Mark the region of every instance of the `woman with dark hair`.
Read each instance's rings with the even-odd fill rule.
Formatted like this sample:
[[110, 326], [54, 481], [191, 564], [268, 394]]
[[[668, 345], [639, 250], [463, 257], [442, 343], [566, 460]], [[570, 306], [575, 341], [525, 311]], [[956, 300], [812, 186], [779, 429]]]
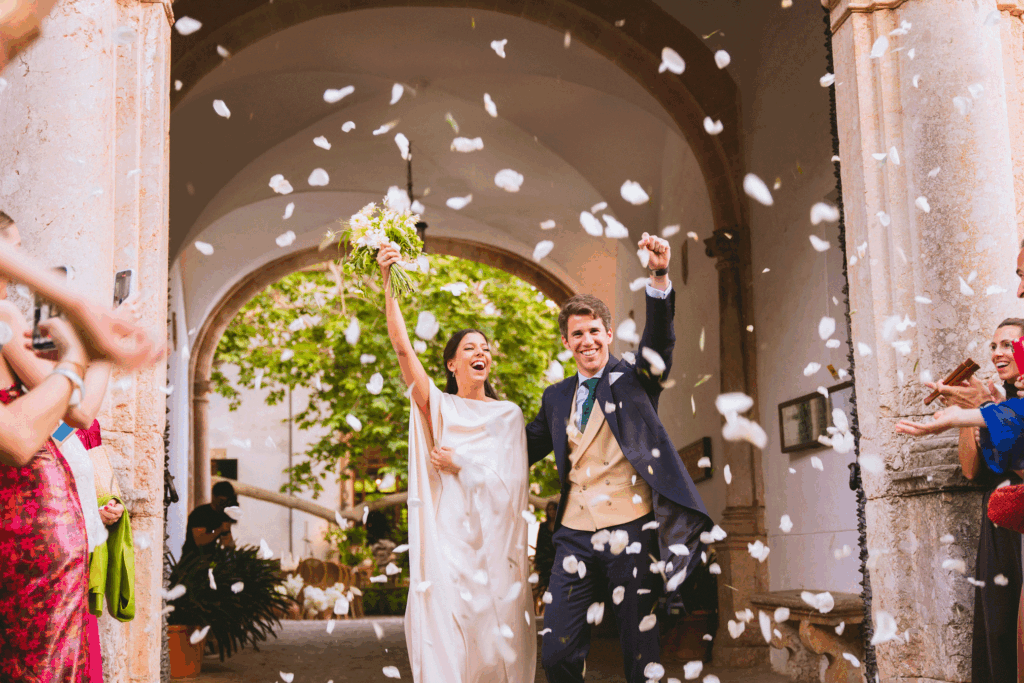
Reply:
[[[976, 586], [972, 654], [972, 682], [981, 683], [1017, 680], [1017, 630], [1019, 606], [1024, 578], [1022, 574], [1022, 534], [994, 525], [987, 516], [990, 495], [1004, 481], [1020, 485], [1024, 462], [1012, 457], [1004, 457], [995, 449], [982, 447], [990, 437], [982, 426], [960, 426], [958, 454], [964, 476], [985, 488], [981, 509], [981, 521], [975, 575], [981, 585]], [[990, 345], [992, 363], [1009, 399], [1017, 398], [1019, 393], [1015, 383], [1020, 373], [1013, 356], [1011, 342], [1024, 335], [1024, 319], [1008, 318], [998, 325]], [[942, 396], [955, 407], [946, 410], [978, 409], [985, 403], [999, 398], [991, 382], [987, 387], [977, 379], [958, 388], [951, 387]], [[898, 431], [913, 433], [907, 426], [897, 426]], [[993, 580], [1000, 575], [1006, 578], [1006, 583]], [[928, 384], [935, 389], [940, 385]]]
[[527, 524], [522, 514], [528, 506], [528, 467], [524, 416], [516, 404], [499, 400], [488, 380], [492, 362], [488, 339], [480, 330], [466, 329], [454, 333], [443, 350], [447, 388], [443, 394], [430, 379], [414, 350], [397, 300], [390, 295], [390, 268], [400, 261], [399, 251], [386, 245], [377, 255], [384, 280], [388, 332], [412, 400], [409, 443], [409, 534], [410, 588], [405, 627], [413, 678], [418, 683], [515, 683], [535, 680], [536, 638], [528, 583]]

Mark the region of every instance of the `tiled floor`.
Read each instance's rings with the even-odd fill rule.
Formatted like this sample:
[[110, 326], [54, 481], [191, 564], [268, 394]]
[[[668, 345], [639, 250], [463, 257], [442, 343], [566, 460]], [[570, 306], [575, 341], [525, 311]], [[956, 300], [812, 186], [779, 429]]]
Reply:
[[[222, 663], [215, 655], [205, 658], [198, 683], [267, 683], [280, 682], [279, 672], [295, 674], [293, 683], [325, 683], [390, 681], [382, 672], [383, 667], [390, 665], [397, 666], [404, 681], [412, 681], [407, 656], [402, 619], [397, 617], [373, 618], [384, 630], [384, 638], [378, 642], [369, 619], [337, 622], [333, 634], [326, 634], [326, 622], [306, 621], [285, 621], [276, 640], [272, 640], [257, 652], [246, 650]], [[617, 640], [596, 641], [588, 661], [587, 683], [623, 683], [620, 649]], [[699, 680], [708, 674], [716, 674], [722, 683], [785, 683], [786, 679], [767, 671], [736, 670], [709, 666], [702, 673]], [[683, 664], [667, 664], [665, 676], [683, 679]], [[536, 683], [547, 683], [543, 671], [538, 665]]]

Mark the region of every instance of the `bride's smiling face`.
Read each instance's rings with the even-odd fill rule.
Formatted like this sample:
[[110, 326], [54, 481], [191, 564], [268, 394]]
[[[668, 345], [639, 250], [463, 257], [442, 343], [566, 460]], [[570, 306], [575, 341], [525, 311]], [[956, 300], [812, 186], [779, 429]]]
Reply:
[[469, 332], [461, 339], [453, 358], [447, 361], [447, 367], [454, 375], [460, 386], [464, 386], [474, 383], [482, 383], [488, 379], [492, 363], [491, 351], [488, 342], [481, 334], [474, 332]]

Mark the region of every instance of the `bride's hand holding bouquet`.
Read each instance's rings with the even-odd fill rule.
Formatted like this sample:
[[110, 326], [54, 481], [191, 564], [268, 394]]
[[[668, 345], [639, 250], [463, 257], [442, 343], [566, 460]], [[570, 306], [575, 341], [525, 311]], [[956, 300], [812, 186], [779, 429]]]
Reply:
[[[381, 272], [383, 284], [386, 290], [391, 286], [392, 274], [395, 272], [393, 268], [394, 265], [401, 262], [402, 258], [401, 252], [391, 245], [388, 244], [383, 246], [378, 250], [376, 260]], [[394, 289], [391, 289], [392, 296], [394, 296]], [[402, 271], [401, 266], [397, 270]]]
[[[421, 218], [403, 207], [395, 207], [386, 199], [383, 207], [379, 208], [375, 203], [369, 204], [351, 217], [343, 234], [343, 241], [349, 243], [349, 253], [345, 261], [344, 268], [349, 275], [372, 275], [375, 268], [375, 262], [379, 265], [392, 295], [397, 298], [413, 290], [413, 283], [405, 268], [414, 269], [418, 267], [416, 262], [422, 253], [422, 242], [417, 233], [416, 225]], [[386, 248], [391, 255], [386, 268], [381, 257]], [[398, 264], [398, 268], [392, 268], [393, 264]]]

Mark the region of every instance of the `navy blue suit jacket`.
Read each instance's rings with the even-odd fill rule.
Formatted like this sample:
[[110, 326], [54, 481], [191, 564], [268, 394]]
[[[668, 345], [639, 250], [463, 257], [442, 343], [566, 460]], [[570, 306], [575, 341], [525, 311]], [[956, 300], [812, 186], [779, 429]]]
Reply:
[[[611, 356], [597, 385], [595, 408], [601, 409], [621, 450], [637, 472], [651, 486], [653, 507], [658, 526], [660, 558], [674, 563], [670, 576], [685, 568], [688, 576], [696, 566], [705, 547], [699, 540], [700, 533], [709, 530], [713, 524], [691, 478], [682, 463], [657, 413], [661, 384], [671, 368], [675, 337], [673, 325], [676, 295], [673, 290], [666, 299], [646, 296], [646, 321], [635, 364]], [[561, 485], [561, 497], [557, 518], [560, 523], [569, 489], [569, 471], [567, 426], [577, 383], [576, 375], [548, 387], [544, 392], [539, 414], [526, 426], [530, 466], [554, 451]], [[641, 355], [644, 348], [650, 348], [661, 356], [666, 368], [660, 376], [651, 373], [650, 363]], [[691, 553], [688, 558], [675, 557], [668, 549], [673, 544], [685, 544]], [[605, 413], [604, 405], [614, 403], [615, 411]]]

